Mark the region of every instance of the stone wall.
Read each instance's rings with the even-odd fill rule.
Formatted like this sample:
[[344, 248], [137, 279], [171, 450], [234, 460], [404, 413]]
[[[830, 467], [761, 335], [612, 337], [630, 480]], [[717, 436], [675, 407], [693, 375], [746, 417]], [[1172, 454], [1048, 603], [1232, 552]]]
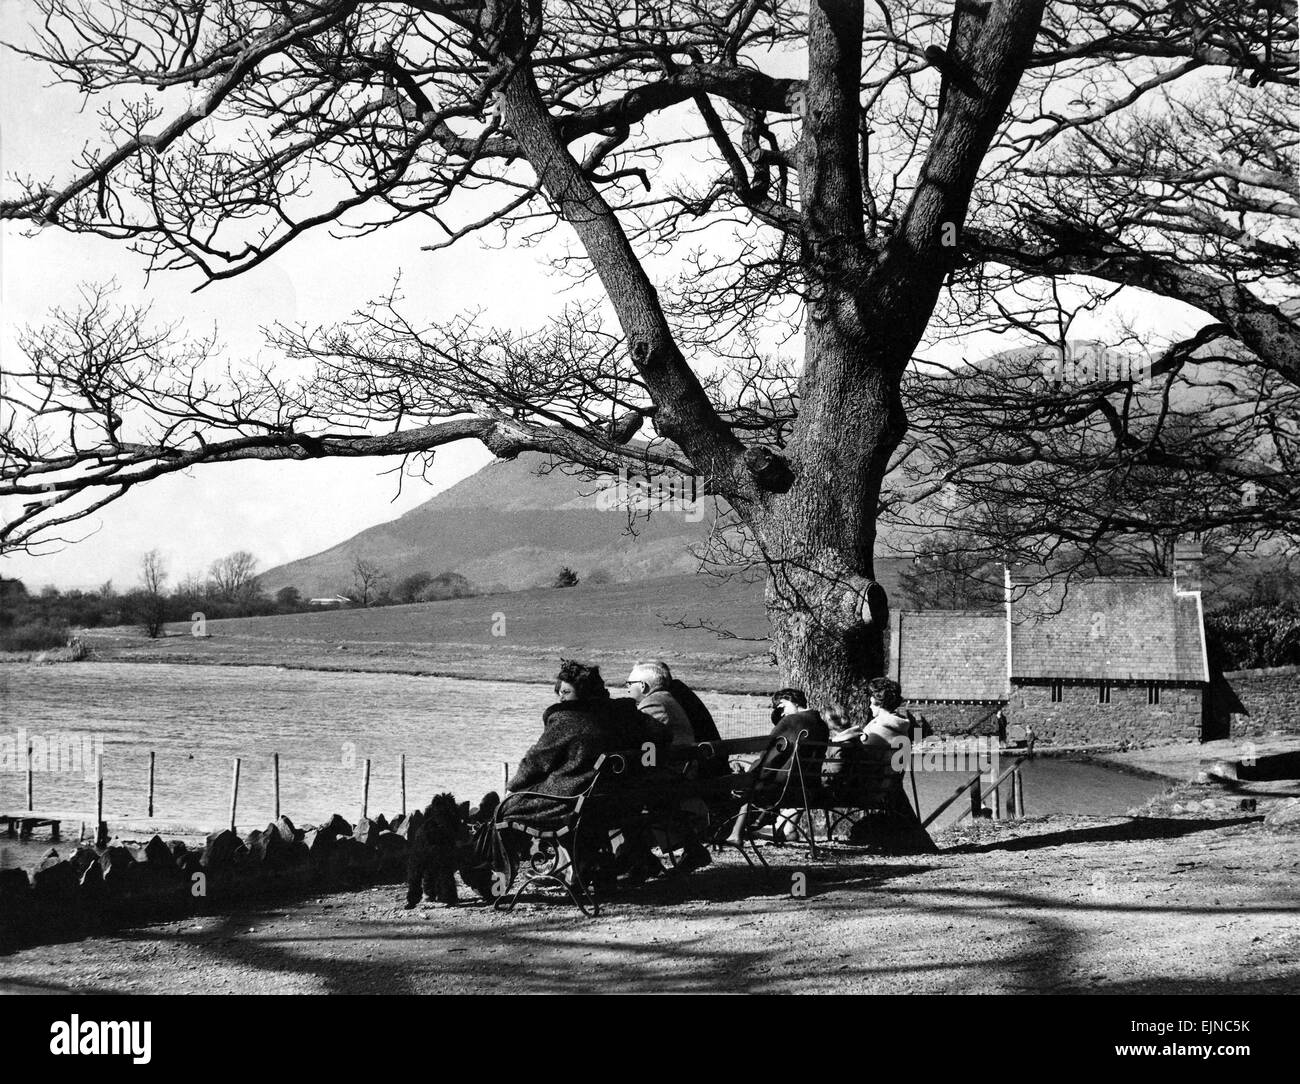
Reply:
[[997, 703], [964, 703], [952, 701], [908, 701], [903, 707], [919, 718], [923, 716], [935, 734], [979, 734], [990, 735], [996, 733], [996, 721], [994, 717], [997, 707]]
[[1129, 685], [1112, 683], [1110, 703], [1099, 703], [1099, 685], [1064, 683], [1060, 702], [1051, 702], [1051, 684], [1018, 684], [1013, 686], [1006, 713], [1010, 725], [1031, 725], [1039, 741], [1062, 745], [1139, 745], [1200, 740], [1203, 694], [1200, 687], [1161, 686], [1159, 705], [1148, 705], [1148, 686], [1144, 683]]
[[337, 815], [323, 826], [298, 829], [286, 816], [243, 838], [228, 830], [211, 834], [202, 850], [153, 836], [146, 844], [115, 840], [105, 847], [84, 845], [63, 853], [53, 848], [30, 879], [23, 869], [0, 869], [0, 948], [10, 943], [72, 934], [125, 921], [156, 920], [220, 908], [239, 899], [277, 893], [327, 890], [401, 881], [405, 875], [409, 837], [419, 830], [423, 815], [418, 811], [389, 823], [382, 815], [352, 824]]
[[1300, 665], [1266, 669], [1247, 670], [1224, 673], [1225, 679], [1249, 714], [1233, 713], [1231, 723], [1231, 737], [1253, 737], [1278, 732], [1300, 735]]

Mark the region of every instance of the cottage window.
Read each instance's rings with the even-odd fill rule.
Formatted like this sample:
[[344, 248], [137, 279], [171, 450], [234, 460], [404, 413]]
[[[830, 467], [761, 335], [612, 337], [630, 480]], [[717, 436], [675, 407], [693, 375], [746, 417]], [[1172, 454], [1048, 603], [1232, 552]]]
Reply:
[[1111, 701], [1111, 686], [1107, 683], [1102, 683], [1098, 688], [1098, 704], [1109, 704]]
[[1154, 683], [1148, 684], [1148, 704], [1152, 706], [1160, 704], [1160, 687]]
[[1051, 702], [1056, 703], [1062, 702], [1063, 698], [1063, 683], [1060, 681], [1054, 681], [1051, 685], [1050, 698]]

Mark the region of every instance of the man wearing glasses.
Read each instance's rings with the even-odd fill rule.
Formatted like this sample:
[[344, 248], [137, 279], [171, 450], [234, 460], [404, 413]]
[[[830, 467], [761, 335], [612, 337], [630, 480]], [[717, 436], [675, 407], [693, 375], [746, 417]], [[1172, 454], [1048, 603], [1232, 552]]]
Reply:
[[666, 666], [657, 662], [638, 662], [632, 669], [625, 684], [629, 694], [635, 699], [640, 710], [668, 727], [672, 747], [689, 747], [696, 743], [694, 730], [686, 711], [666, 689], [672, 678]]

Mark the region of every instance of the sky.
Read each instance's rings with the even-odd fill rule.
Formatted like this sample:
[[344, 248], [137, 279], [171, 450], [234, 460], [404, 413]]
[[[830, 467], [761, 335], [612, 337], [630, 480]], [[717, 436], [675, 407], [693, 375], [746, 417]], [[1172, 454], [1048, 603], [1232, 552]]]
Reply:
[[[159, 321], [182, 320], [196, 335], [214, 330], [233, 358], [267, 356], [260, 328], [275, 322], [316, 324], [339, 321], [390, 287], [398, 271], [413, 315], [429, 322], [486, 304], [490, 321], [515, 328], [536, 327], [572, 297], [570, 279], [556, 279], [544, 262], [550, 248], [488, 250], [473, 239], [436, 254], [420, 250], [431, 239], [420, 223], [407, 223], [362, 239], [337, 240], [319, 230], [300, 238], [266, 263], [237, 277], [192, 293], [202, 282], [196, 272], [159, 273], [146, 281], [143, 259], [119, 243], [46, 229], [29, 236], [28, 227], [0, 223], [0, 350], [8, 361], [18, 328], [42, 322], [52, 305], [76, 306], [80, 283], [116, 281], [121, 303], [150, 302]], [[262, 569], [318, 552], [371, 525], [395, 518], [480, 468], [492, 457], [477, 441], [440, 448], [426, 479], [406, 478], [400, 488], [391, 473], [396, 460], [371, 459], [213, 465], [146, 484], [64, 532], [81, 542], [44, 546], [40, 555], [0, 555], [0, 576], [21, 578], [30, 587], [91, 588], [110, 580], [121, 590], [136, 585], [142, 554], [160, 549], [173, 580], [204, 571], [216, 559], [241, 548], [257, 555]], [[0, 62], [0, 175], [67, 178], [69, 157], [97, 135], [97, 119], [75, 91], [51, 84], [48, 69], [7, 53]], [[35, 9], [28, 0], [0, 0], [0, 41], [21, 40]], [[1144, 296], [1137, 303], [1147, 317], [1169, 311]], [[982, 355], [954, 343], [949, 359]], [[1079, 337], [1105, 337], [1094, 323], [1079, 328]], [[987, 354], [1009, 344], [990, 343]]]
[[[215, 330], [234, 357], [255, 357], [264, 348], [259, 328], [274, 322], [329, 322], [343, 318], [390, 286], [401, 270], [404, 291], [421, 317], [449, 316], [483, 303], [483, 282], [509, 285], [510, 307], [495, 316], [510, 327], [539, 323], [558, 306], [556, 289], [569, 284], [548, 278], [539, 251], [484, 251], [472, 242], [438, 254], [419, 251], [428, 240], [419, 229], [389, 229], [367, 239], [339, 241], [322, 232], [304, 237], [258, 269], [193, 293], [200, 277], [191, 273], [156, 274], [146, 283], [143, 258], [110, 241], [44, 229], [35, 236], [7, 221], [0, 232], [0, 351], [13, 351], [15, 329], [42, 322], [51, 305], [76, 305], [79, 282], [117, 280], [121, 303], [151, 302], [160, 321], [182, 318], [198, 333]], [[399, 516], [484, 465], [492, 457], [478, 442], [461, 442], [439, 450], [426, 479], [405, 478], [399, 494], [391, 459], [328, 460], [304, 463], [243, 463], [214, 465], [140, 486], [89, 519], [64, 530], [79, 544], [49, 547], [41, 556], [0, 556], [0, 576], [21, 578], [28, 586], [91, 587], [110, 579], [121, 589], [135, 585], [143, 552], [161, 549], [174, 579], [205, 570], [215, 559], [242, 548], [255, 553], [264, 569], [335, 545], [365, 527]], [[66, 158], [96, 133], [96, 117], [81, 110], [81, 97], [66, 87], [48, 87], [49, 73], [39, 65], [7, 55], [0, 59], [0, 175], [67, 176]], [[33, 9], [27, 0], [0, 0], [0, 40], [16, 41]]]

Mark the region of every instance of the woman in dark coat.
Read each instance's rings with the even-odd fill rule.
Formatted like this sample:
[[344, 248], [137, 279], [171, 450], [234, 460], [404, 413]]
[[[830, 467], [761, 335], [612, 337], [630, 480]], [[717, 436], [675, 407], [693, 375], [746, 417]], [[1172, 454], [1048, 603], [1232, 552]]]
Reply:
[[596, 777], [596, 766], [602, 755], [625, 750], [641, 750], [646, 742], [666, 750], [669, 741], [665, 727], [637, 710], [631, 699], [611, 700], [597, 667], [563, 660], [554, 688], [560, 699], [544, 711], [542, 735], [527, 752], [507, 785], [507, 794], [492, 819], [484, 823], [475, 842], [474, 869], [462, 869], [462, 878], [485, 895], [492, 870], [506, 874], [507, 885], [512, 879], [519, 859], [530, 849], [528, 835], [508, 829], [497, 831], [496, 824], [507, 822], [543, 831], [560, 828], [573, 811], [574, 803], [549, 800], [547, 795], [569, 798], [585, 793]]
[[499, 819], [523, 822], [540, 829], [553, 829], [562, 824], [573, 805], [546, 800], [542, 795], [574, 796], [583, 793], [595, 779], [597, 762], [603, 754], [638, 748], [647, 742], [668, 744], [661, 724], [637, 711], [631, 699], [613, 700], [593, 694], [585, 688], [577, 698], [559, 701], [545, 709], [543, 734], [524, 756], [507, 786], [508, 796], [501, 807]]
[[772, 699], [772, 718], [775, 726], [769, 737], [769, 745], [757, 764], [760, 773], [749, 799], [740, 809], [727, 842], [740, 846], [754, 806], [769, 810], [785, 807], [803, 807], [805, 787], [811, 799], [819, 786], [823, 751], [800, 748], [798, 765], [795, 761], [796, 741], [827, 743], [829, 727], [818, 712], [808, 708], [806, 699], [801, 690], [784, 688], [774, 693]]

